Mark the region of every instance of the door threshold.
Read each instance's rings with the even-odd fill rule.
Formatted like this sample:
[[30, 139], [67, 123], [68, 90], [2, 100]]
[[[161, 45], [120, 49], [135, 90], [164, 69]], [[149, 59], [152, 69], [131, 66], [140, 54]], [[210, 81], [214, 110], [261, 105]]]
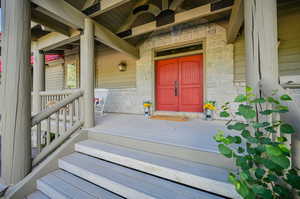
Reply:
[[197, 119], [205, 117], [203, 116], [205, 115], [201, 112], [183, 112], [167, 111], [154, 111], [154, 114], [152, 115], [163, 115], [178, 116], [183, 116], [191, 118], [197, 118]]

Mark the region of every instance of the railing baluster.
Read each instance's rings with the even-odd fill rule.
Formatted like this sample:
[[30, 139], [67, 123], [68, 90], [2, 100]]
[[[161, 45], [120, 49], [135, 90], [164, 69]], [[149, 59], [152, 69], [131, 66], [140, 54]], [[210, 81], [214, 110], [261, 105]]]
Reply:
[[68, 104], [66, 107], [62, 109], [63, 113], [63, 132], [65, 133], [67, 130], [67, 110]]
[[41, 151], [41, 147], [42, 149], [41, 144], [41, 122], [37, 124], [37, 128], [35, 129], [37, 129], [36, 133], [37, 131], [36, 135], [37, 137], [36, 136], [37, 146], [37, 150], [39, 154]]
[[77, 98], [75, 101], [75, 117], [77, 121], [81, 120], [79, 118], [79, 101]]
[[70, 126], [74, 125], [73, 124], [73, 120], [74, 108], [74, 102], [72, 102], [69, 106], [69, 118]]
[[47, 120], [47, 134], [46, 141], [46, 145], [49, 145], [51, 142], [51, 120], [50, 116]]
[[56, 126], [55, 137], [56, 139], [59, 135], [59, 112], [60, 111], [56, 112]]

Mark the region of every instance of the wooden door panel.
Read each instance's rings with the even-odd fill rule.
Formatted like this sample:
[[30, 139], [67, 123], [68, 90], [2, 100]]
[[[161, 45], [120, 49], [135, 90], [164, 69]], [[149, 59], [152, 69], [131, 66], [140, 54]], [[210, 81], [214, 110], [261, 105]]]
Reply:
[[175, 96], [175, 82], [178, 81], [178, 68], [179, 68], [177, 59], [171, 59], [169, 60], [162, 60], [157, 62], [156, 67], [156, 105], [157, 103], [156, 109], [158, 110], [171, 111], [178, 111], [178, 100], [179, 100], [178, 96]]
[[195, 56], [190, 56], [179, 58], [179, 78], [180, 86], [179, 91], [180, 89], [179, 100], [179, 111], [186, 112], [203, 112], [203, 59], [202, 55], [197, 55]]

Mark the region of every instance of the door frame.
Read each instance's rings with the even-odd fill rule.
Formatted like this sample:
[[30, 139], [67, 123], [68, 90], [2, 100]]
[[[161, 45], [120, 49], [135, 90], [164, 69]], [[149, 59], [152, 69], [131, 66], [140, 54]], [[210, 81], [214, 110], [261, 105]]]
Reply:
[[[152, 75], [152, 97], [153, 109], [154, 113], [158, 111], [160, 111], [156, 109], [156, 61], [159, 60], [167, 59], [176, 58], [187, 56], [197, 55], [202, 54], [203, 56], [203, 100], [204, 104], [207, 98], [206, 68], [206, 38], [201, 38], [203, 39], [199, 39], [182, 42], [175, 43], [170, 45], [166, 45], [161, 47], [153, 48], [152, 51]], [[176, 54], [160, 59], [156, 58], [155, 56], [156, 52], [185, 46], [187, 45], [191, 45], [200, 44], [200, 43], [203, 45], [203, 49], [200, 53], [199, 49], [198, 51], [191, 51], [185, 54]], [[170, 113], [183, 113], [181, 112], [176, 112], [170, 111]]]

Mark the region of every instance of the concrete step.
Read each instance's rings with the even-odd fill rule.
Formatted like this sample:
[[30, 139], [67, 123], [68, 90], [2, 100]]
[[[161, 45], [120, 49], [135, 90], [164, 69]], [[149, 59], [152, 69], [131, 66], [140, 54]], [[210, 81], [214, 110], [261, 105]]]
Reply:
[[98, 158], [121, 165], [154, 175], [174, 181], [200, 189], [228, 197], [237, 198], [239, 197], [235, 190], [233, 185], [228, 182], [228, 171], [225, 169], [203, 164], [201, 164], [189, 161], [181, 160], [166, 156], [136, 150], [118, 146], [99, 142], [91, 140], [86, 140], [75, 144], [75, 150], [82, 153]]
[[36, 191], [34, 192], [25, 198], [26, 199], [50, 199], [50, 198], [41, 192], [40, 191]]
[[37, 181], [37, 189], [46, 194], [49, 198], [54, 199], [100, 199], [98, 198], [105, 199], [120, 199], [123, 198], [102, 188], [84, 180], [73, 175], [65, 171], [61, 170], [57, 170], [45, 176]]
[[59, 167], [69, 172], [101, 187], [129, 199], [135, 199], [139, 198], [144, 199], [216, 199], [224, 198], [219, 196], [202, 191], [173, 182], [125, 167], [79, 153], [74, 153], [59, 160]]
[[134, 137], [131, 137], [123, 135], [114, 135], [109, 133], [101, 132], [96, 132], [91, 130], [87, 130], [88, 135], [89, 139], [99, 141], [105, 143], [122, 146], [127, 148], [131, 148], [161, 155], [174, 157], [174, 158], [186, 160], [210, 165], [227, 169], [236, 169], [233, 160], [225, 157], [218, 152], [207, 149], [203, 145], [203, 148], [196, 148], [180, 145], [163, 142], [159, 142], [154, 140], [146, 139], [142, 139]]

